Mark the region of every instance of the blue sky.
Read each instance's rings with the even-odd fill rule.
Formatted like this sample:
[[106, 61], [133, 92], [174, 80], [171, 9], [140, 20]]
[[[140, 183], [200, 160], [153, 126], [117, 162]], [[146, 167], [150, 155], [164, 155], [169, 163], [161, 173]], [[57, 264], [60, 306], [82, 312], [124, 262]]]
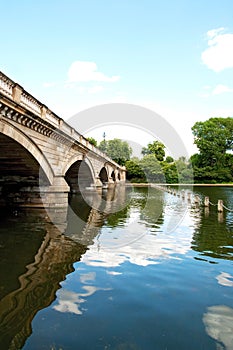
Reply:
[[[1, 21], [2, 31], [1, 42], [0, 69], [60, 116], [67, 120], [76, 113], [90, 107], [105, 103], [119, 102], [136, 104], [152, 109], [166, 119], [177, 131], [183, 140], [190, 155], [194, 152], [191, 127], [195, 122], [217, 116], [233, 116], [233, 0], [208, 0], [202, 1], [162, 0], [81, 0], [55, 0], [35, 2], [25, 0], [1, 3]], [[108, 138], [125, 137], [122, 127], [120, 136], [119, 129], [111, 127], [98, 128], [98, 122], [92, 134], [100, 140], [104, 129]], [[143, 145], [150, 141], [149, 136], [143, 135], [139, 138]], [[137, 131], [131, 133], [131, 137], [138, 140]]]

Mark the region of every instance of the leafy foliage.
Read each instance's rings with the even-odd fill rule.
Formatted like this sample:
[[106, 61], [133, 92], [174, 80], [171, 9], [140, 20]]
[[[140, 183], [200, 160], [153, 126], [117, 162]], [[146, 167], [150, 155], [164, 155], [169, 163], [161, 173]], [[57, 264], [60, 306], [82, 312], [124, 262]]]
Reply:
[[98, 147], [105, 152], [114, 160], [118, 163], [127, 167], [127, 177], [131, 182], [184, 183], [193, 183], [193, 178], [195, 183], [216, 183], [233, 182], [233, 118], [228, 118], [211, 118], [204, 122], [196, 122], [192, 128], [194, 138], [194, 142], [197, 146], [200, 152], [191, 156], [190, 160], [186, 160], [184, 156], [175, 161], [171, 156], [166, 156], [165, 147], [160, 141], [154, 141], [142, 149], [143, 159], [134, 158], [130, 159], [132, 151], [127, 142], [117, 139], [106, 141], [102, 141]]
[[199, 150], [199, 154], [194, 154], [191, 158], [192, 165], [193, 165], [195, 182], [207, 182], [214, 183], [229, 182], [233, 181], [233, 155], [227, 152], [233, 152], [233, 118], [227, 117], [229, 118], [211, 118], [204, 122], [196, 122], [192, 128], [194, 136], [194, 142], [197, 146]]
[[153, 154], [148, 154], [144, 156], [140, 162], [140, 165], [143, 170], [148, 181], [149, 182], [151, 182], [164, 183], [165, 181], [164, 173], [161, 165], [159, 161], [155, 155]]
[[140, 161], [138, 158], [134, 158], [132, 159], [127, 161], [125, 164], [127, 171], [127, 179], [131, 181], [132, 182], [146, 182], [146, 176], [140, 165]]
[[97, 140], [96, 140], [92, 137], [87, 137], [86, 139], [93, 145], [96, 147], [97, 147]]
[[150, 143], [146, 146], [148, 147], [143, 147], [142, 152], [143, 156], [151, 154], [155, 156], [156, 157], [158, 161], [163, 161], [163, 160], [165, 156], [165, 148], [164, 144], [158, 141], [154, 141], [153, 143]]
[[129, 160], [132, 153], [132, 149], [126, 141], [119, 140], [121, 139], [115, 139], [107, 141], [105, 140], [101, 141], [99, 145], [99, 149], [104, 152], [111, 158], [119, 164], [121, 165], [125, 165], [126, 161]]
[[[142, 159], [134, 158], [126, 162], [127, 174], [127, 178], [132, 182], [141, 182], [172, 183], [192, 183], [193, 179], [192, 166], [190, 162], [185, 159], [185, 157], [180, 157], [176, 162], [171, 156], [167, 156], [164, 161], [158, 159], [164, 159], [165, 153], [161, 152], [161, 157], [156, 157], [157, 153], [155, 152], [148, 151], [151, 147], [149, 143], [148, 147], [144, 147], [145, 154]], [[159, 149], [163, 151], [166, 147], [159, 142]], [[158, 145], [157, 141], [152, 144]]]

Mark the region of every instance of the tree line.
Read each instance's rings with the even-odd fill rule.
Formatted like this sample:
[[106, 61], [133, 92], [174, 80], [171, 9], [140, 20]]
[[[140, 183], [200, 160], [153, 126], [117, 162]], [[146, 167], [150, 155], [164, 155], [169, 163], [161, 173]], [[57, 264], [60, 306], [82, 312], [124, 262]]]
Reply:
[[132, 150], [128, 143], [119, 139], [115, 139], [107, 141], [105, 139], [98, 145], [96, 140], [92, 138], [88, 138], [90, 142], [104, 152], [120, 165], [125, 165], [127, 170], [127, 179], [132, 182], [179, 183], [228, 183], [233, 182], [233, 117], [222, 118], [211, 118], [203, 122], [196, 122], [192, 128], [192, 132], [194, 137], [194, 142], [198, 149], [198, 153], [193, 155], [188, 159], [181, 157], [175, 160], [170, 156], [166, 154], [166, 146], [161, 142], [157, 140], [142, 148], [142, 158], [132, 157]]

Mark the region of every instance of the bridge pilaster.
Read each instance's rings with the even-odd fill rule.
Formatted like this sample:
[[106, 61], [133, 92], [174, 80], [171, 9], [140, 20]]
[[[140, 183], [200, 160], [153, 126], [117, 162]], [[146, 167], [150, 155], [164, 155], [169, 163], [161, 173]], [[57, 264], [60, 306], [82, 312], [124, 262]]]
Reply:
[[109, 178], [108, 181], [108, 186], [114, 186], [115, 183], [113, 179], [111, 178]]
[[53, 183], [51, 186], [41, 187], [40, 190], [40, 194], [43, 204], [45, 208], [60, 208], [67, 207], [68, 203], [68, 193], [70, 192], [70, 188], [64, 178], [64, 177], [60, 176], [58, 177], [54, 177]]
[[18, 105], [21, 101], [21, 97], [23, 90], [23, 89], [20, 85], [16, 84], [15, 85], [12, 90], [12, 95], [14, 102], [18, 103]]
[[103, 183], [101, 181], [99, 176], [96, 176], [95, 181], [95, 187], [98, 187], [99, 188], [103, 186]]

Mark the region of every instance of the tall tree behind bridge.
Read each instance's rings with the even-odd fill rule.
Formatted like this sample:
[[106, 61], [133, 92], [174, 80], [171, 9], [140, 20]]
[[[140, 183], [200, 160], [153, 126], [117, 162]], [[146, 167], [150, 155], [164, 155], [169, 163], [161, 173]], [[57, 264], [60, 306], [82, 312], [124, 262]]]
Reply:
[[121, 165], [125, 165], [126, 161], [129, 160], [132, 153], [132, 150], [128, 143], [125, 141], [115, 138], [116, 139], [106, 141], [106, 140], [101, 141], [98, 147], [101, 151], [105, 152], [108, 156], [119, 164]]
[[150, 143], [146, 146], [148, 147], [143, 147], [142, 152], [143, 156], [151, 154], [155, 156], [156, 157], [158, 161], [163, 161], [165, 156], [165, 145], [159, 141], [155, 141], [152, 143]]

